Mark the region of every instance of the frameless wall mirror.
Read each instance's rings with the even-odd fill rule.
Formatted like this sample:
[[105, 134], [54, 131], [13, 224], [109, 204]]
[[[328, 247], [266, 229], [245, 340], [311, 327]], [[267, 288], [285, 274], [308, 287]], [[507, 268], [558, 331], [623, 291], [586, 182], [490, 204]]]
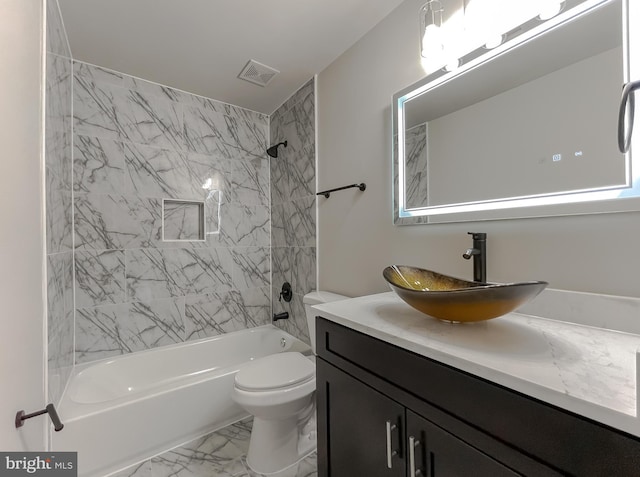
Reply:
[[486, 45], [462, 56], [459, 67], [450, 72], [442, 69], [393, 96], [395, 224], [448, 222], [640, 210], [640, 160], [618, 150], [618, 119], [622, 87], [628, 81], [626, 0], [565, 0], [561, 13], [546, 21], [534, 16], [505, 34], [502, 43], [491, 49]]

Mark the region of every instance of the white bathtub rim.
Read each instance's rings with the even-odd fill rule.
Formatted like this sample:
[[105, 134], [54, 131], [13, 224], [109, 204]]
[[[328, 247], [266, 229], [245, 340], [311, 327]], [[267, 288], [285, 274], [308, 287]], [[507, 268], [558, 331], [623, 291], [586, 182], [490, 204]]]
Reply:
[[155, 352], [177, 348], [194, 346], [200, 343], [219, 340], [229, 336], [234, 336], [243, 333], [254, 333], [261, 330], [270, 329], [281, 332], [286, 335], [300, 341], [299, 339], [291, 335], [284, 330], [271, 324], [267, 324], [259, 326], [220, 334], [214, 336], [185, 341], [151, 348], [130, 353], [126, 353], [90, 361], [75, 365], [73, 370], [72, 377], [78, 374], [83, 370], [92, 366], [110, 362], [114, 360], [125, 358], [133, 355], [138, 356]]
[[118, 397], [105, 402], [86, 403], [76, 402], [68, 395], [73, 379], [84, 370], [94, 366], [135, 355], [146, 354], [174, 348], [195, 346], [200, 343], [217, 341], [227, 336], [250, 332], [255, 333], [266, 329], [270, 329], [278, 332], [305, 345], [306, 349], [299, 350], [306, 355], [313, 355], [310, 347], [285, 331], [270, 324], [260, 326], [186, 342], [167, 345], [124, 355], [114, 356], [77, 365], [72, 372], [59, 403], [58, 409], [63, 422], [71, 422], [103, 412], [107, 409], [116, 409], [140, 401], [148, 399], [180, 389], [193, 386], [216, 377], [222, 377], [236, 372], [246, 363], [242, 362], [208, 370], [194, 375], [177, 377], [156, 387], [149, 389], [144, 389], [132, 394]]
[[177, 387], [174, 382], [149, 390], [128, 396], [124, 396], [116, 398], [108, 402], [108, 405], [102, 402], [98, 403], [77, 403], [71, 400], [66, 400], [62, 402], [59, 410], [60, 418], [65, 422], [74, 422], [106, 411], [110, 411], [142, 401], [155, 398], [162, 395], [200, 384], [213, 378], [221, 378], [227, 375], [236, 373], [242, 364], [234, 366], [228, 366], [218, 373], [213, 372], [206, 374], [198, 375], [198, 379], [190, 379], [186, 378]]

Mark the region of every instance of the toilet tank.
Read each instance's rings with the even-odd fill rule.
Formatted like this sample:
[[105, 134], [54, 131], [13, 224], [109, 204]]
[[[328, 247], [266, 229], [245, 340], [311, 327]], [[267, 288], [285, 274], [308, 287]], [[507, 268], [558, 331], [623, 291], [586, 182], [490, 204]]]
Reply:
[[316, 343], [315, 339], [316, 333], [315, 322], [316, 312], [310, 308], [314, 305], [332, 302], [351, 298], [346, 296], [330, 292], [322, 291], [313, 291], [303, 296], [303, 300], [307, 321], [309, 334], [311, 342], [311, 346], [315, 355], [316, 349]]

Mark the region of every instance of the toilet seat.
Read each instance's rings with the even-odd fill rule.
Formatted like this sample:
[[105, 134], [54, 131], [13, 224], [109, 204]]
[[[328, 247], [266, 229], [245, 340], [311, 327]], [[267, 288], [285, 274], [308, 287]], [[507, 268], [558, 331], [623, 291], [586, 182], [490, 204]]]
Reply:
[[264, 357], [256, 360], [246, 365], [235, 374], [235, 388], [246, 391], [274, 391], [293, 387], [310, 381], [315, 378], [315, 364], [299, 352], [285, 352]]

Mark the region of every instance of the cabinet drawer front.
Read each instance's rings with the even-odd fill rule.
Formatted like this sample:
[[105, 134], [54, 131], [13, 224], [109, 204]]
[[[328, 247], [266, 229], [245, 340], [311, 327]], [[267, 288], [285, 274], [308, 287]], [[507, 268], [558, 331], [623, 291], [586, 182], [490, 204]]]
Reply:
[[317, 350], [320, 357], [339, 366], [344, 360], [418, 397], [433, 406], [538, 460], [568, 474], [594, 476], [640, 476], [640, 439], [490, 382], [428, 358], [416, 354], [319, 317], [317, 321]]

